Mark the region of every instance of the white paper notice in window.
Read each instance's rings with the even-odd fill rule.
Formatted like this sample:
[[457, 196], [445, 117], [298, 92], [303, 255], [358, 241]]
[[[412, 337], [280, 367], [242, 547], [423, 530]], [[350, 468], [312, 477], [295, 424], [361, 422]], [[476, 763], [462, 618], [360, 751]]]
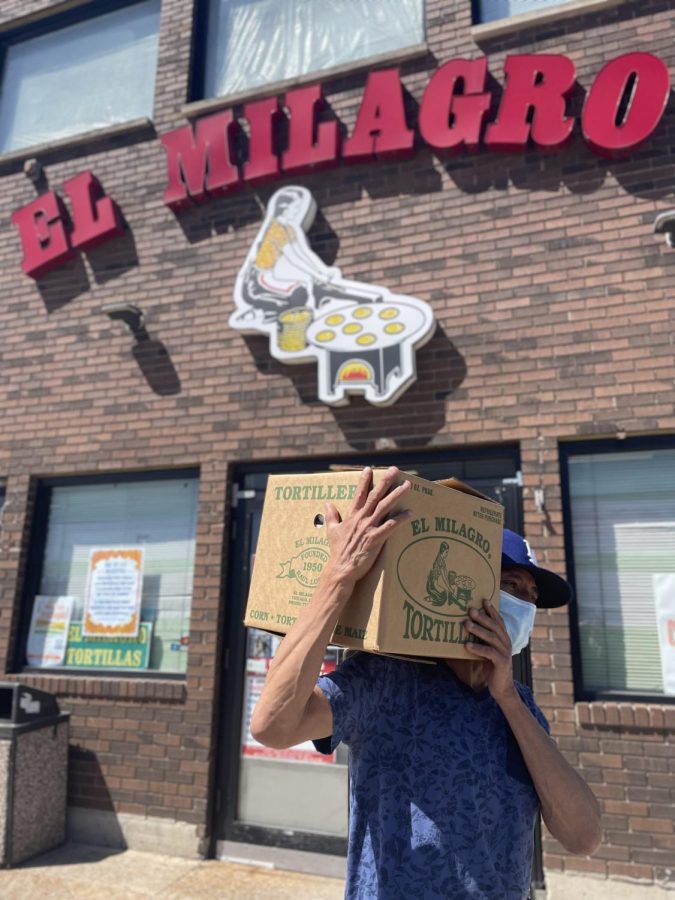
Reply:
[[84, 607], [84, 616], [82, 634], [86, 637], [136, 637], [139, 631], [142, 588], [144, 553], [142, 548], [136, 547], [91, 549]]
[[653, 574], [654, 591], [663, 677], [664, 694], [675, 695], [675, 573]]
[[27, 662], [31, 666], [43, 667], [58, 666], [63, 664], [74, 601], [73, 596], [60, 596], [56, 597], [39, 595], [35, 598], [29, 632], [26, 653]]

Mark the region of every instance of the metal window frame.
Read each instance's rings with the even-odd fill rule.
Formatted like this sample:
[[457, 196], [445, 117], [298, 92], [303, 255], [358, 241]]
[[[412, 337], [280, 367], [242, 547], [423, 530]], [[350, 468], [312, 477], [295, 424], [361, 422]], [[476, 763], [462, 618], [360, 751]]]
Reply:
[[675, 434], [646, 436], [565, 442], [559, 442], [559, 461], [567, 577], [574, 589], [574, 597], [569, 606], [570, 638], [575, 702], [613, 701], [620, 702], [656, 703], [662, 705], [675, 705], [675, 698], [665, 694], [607, 688], [603, 689], [592, 689], [584, 687], [579, 626], [579, 617], [576, 595], [576, 583], [570, 491], [569, 464], [570, 457], [578, 455], [597, 455], [645, 450], [675, 449]]
[[177, 469], [125, 472], [113, 472], [88, 475], [40, 478], [34, 480], [34, 495], [35, 501], [30, 530], [30, 539], [25, 568], [25, 574], [18, 617], [17, 635], [13, 647], [12, 659], [8, 661], [8, 671], [17, 674], [59, 675], [68, 677], [105, 679], [116, 678], [137, 678], [159, 680], [186, 681], [187, 673], [156, 672], [150, 669], [122, 673], [116, 669], [75, 669], [63, 667], [52, 668], [32, 667], [25, 664], [25, 655], [34, 599], [38, 592], [43, 570], [52, 492], [55, 487], [84, 486], [100, 484], [142, 482], [191, 478], [200, 479], [200, 468], [195, 466]]

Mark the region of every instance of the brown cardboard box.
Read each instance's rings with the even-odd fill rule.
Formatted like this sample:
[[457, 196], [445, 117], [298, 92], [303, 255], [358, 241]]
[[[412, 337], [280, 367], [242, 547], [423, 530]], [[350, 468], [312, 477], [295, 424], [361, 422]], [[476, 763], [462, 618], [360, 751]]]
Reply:
[[[417, 656], [471, 658], [462, 643], [469, 637], [463, 626], [469, 606], [479, 607], [485, 597], [498, 607], [503, 517], [503, 507], [453, 479], [437, 484], [402, 472], [399, 481], [410, 480], [413, 488], [404, 496], [400, 507], [412, 510], [412, 518], [399, 527], [388, 540], [374, 568], [359, 583], [338, 622], [330, 643], [369, 651]], [[322, 520], [325, 500], [331, 500], [343, 516], [349, 511], [360, 476], [359, 470], [321, 474], [270, 476], [268, 484], [244, 625], [285, 635], [311, 598], [329, 556], [329, 546]], [[377, 484], [385, 470], [375, 469], [372, 477]]]

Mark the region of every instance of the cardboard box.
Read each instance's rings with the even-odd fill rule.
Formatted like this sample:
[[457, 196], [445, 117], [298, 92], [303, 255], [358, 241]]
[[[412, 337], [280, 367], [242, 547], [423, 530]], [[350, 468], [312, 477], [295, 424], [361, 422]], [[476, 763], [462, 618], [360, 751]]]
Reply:
[[[503, 519], [503, 507], [454, 479], [437, 484], [402, 472], [399, 481], [410, 480], [413, 488], [403, 498], [400, 509], [409, 508], [413, 516], [391, 535], [373, 569], [359, 582], [333, 633], [331, 644], [374, 652], [425, 657], [472, 658], [463, 645], [468, 635], [463, 626], [470, 606], [480, 607], [485, 597], [498, 607]], [[343, 516], [349, 511], [360, 476], [360, 470], [321, 474], [270, 476], [268, 484], [244, 625], [285, 635], [312, 596], [331, 551], [322, 521], [325, 500], [331, 500]], [[383, 477], [385, 469], [374, 469], [374, 484]]]

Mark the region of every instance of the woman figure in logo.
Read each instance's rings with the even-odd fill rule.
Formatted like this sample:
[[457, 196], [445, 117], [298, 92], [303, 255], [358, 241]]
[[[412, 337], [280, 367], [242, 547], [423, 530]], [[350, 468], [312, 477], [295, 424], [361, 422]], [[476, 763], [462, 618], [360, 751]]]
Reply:
[[274, 321], [280, 313], [290, 309], [305, 307], [316, 309], [330, 300], [343, 300], [355, 303], [379, 300], [379, 294], [365, 285], [357, 290], [338, 283], [342, 281], [340, 268], [326, 266], [310, 248], [306, 235], [316, 215], [316, 206], [310, 192], [303, 188], [289, 187], [277, 192], [271, 199], [266, 220], [260, 231], [239, 277], [239, 287], [243, 304], [250, 310], [237, 317], [244, 320], [256, 309], [265, 321]]
[[447, 572], [446, 562], [449, 546], [446, 542], [442, 542], [432, 567], [427, 577], [426, 587], [428, 600], [435, 606], [439, 607], [457, 601], [453, 588], [457, 575], [454, 571]]

